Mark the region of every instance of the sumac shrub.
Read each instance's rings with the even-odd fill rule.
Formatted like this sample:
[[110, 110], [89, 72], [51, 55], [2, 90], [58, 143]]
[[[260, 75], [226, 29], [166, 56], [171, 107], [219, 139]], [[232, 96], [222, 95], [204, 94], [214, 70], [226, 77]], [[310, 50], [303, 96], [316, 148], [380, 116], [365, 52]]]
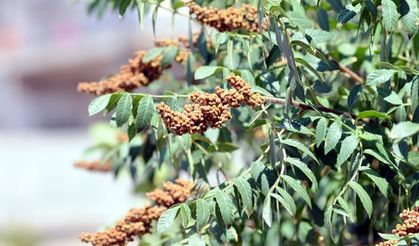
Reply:
[[[414, 0], [368, 0], [364, 1], [318, 0], [260, 0], [256, 1], [208, 0], [193, 1], [125, 0], [94, 0], [89, 3], [89, 12], [99, 14], [110, 10], [121, 16], [127, 11], [137, 11], [141, 22], [151, 14], [154, 32], [163, 32], [154, 26], [160, 11], [168, 11], [184, 17], [191, 24], [184, 27], [190, 35], [155, 41], [155, 48], [139, 51], [113, 75], [101, 81], [79, 83], [78, 91], [95, 95], [89, 107], [89, 114], [94, 115], [102, 111], [112, 116], [110, 124], [118, 129], [110, 130], [115, 139], [112, 143], [99, 143], [94, 147], [103, 157], [99, 160], [77, 162], [76, 166], [94, 171], [111, 172], [117, 176], [125, 171], [131, 175], [136, 193], [146, 193], [151, 204], [129, 211], [125, 217], [102, 232], [82, 234], [80, 239], [94, 245], [124, 245], [138, 237], [141, 245], [418, 245], [419, 219], [419, 141], [419, 65], [418, 2]], [[173, 70], [180, 67], [185, 73], [181, 77], [173, 75]]]

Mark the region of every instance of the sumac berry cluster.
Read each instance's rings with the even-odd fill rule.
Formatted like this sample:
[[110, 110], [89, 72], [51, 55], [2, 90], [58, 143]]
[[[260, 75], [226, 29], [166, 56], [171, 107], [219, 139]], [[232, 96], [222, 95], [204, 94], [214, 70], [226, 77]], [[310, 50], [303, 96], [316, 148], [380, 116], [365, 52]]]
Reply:
[[263, 99], [260, 94], [252, 92], [250, 85], [240, 77], [233, 74], [230, 74], [226, 79], [229, 85], [231, 85], [233, 88], [227, 91], [219, 87], [215, 87], [215, 93], [205, 93], [193, 92], [189, 97], [192, 103], [184, 105], [184, 112], [179, 112], [173, 111], [170, 107], [163, 102], [157, 106], [157, 110], [166, 126], [170, 131], [177, 135], [200, 133], [205, 132], [209, 127], [214, 128], [220, 128], [223, 123], [231, 119], [230, 107], [236, 108], [244, 104], [255, 108], [263, 103]]
[[160, 77], [163, 71], [163, 69], [160, 62], [162, 58], [162, 55], [157, 56], [152, 60], [148, 62], [143, 62], [143, 59], [147, 52], [145, 51], [138, 51], [133, 58], [129, 60], [127, 64], [122, 65], [118, 73], [102, 81], [96, 82], [80, 82], [78, 85], [78, 91], [87, 93], [95, 95], [101, 95], [114, 92], [121, 91], [130, 91], [137, 88], [141, 86], [145, 86], [154, 80]]
[[[221, 32], [239, 30], [239, 29], [246, 30], [250, 32], [258, 32], [259, 28], [258, 21], [258, 12], [256, 8], [248, 4], [242, 4], [239, 8], [231, 7], [224, 9], [219, 9], [212, 7], [202, 7], [192, 1], [191, 1], [186, 4], [188, 5], [190, 14], [195, 15], [196, 20], [202, 23], [210, 26], [216, 29]], [[261, 29], [266, 30], [268, 26], [266, 21], [261, 22]]]
[[86, 243], [90, 243], [95, 246], [117, 246], [126, 245], [128, 241], [133, 241], [134, 237], [142, 235], [150, 231], [152, 221], [156, 220], [170, 207], [176, 204], [186, 201], [190, 195], [194, 187], [194, 183], [183, 179], [178, 179], [174, 182], [167, 182], [163, 185], [163, 189], [157, 189], [147, 194], [148, 198], [153, 201], [153, 205], [147, 205], [141, 208], [135, 208], [130, 210], [123, 219], [117, 222], [115, 226], [104, 231], [93, 233], [80, 233], [80, 240]]

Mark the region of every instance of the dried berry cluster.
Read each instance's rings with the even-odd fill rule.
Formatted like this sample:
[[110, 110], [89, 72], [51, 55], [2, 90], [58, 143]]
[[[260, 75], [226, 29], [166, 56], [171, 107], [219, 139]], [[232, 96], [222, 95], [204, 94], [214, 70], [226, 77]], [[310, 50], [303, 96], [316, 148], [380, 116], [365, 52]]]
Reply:
[[192, 102], [193, 103], [184, 105], [184, 112], [178, 112], [174, 111], [163, 102], [157, 106], [157, 110], [161, 116], [167, 128], [172, 132], [177, 135], [200, 133], [205, 132], [209, 127], [214, 128], [220, 128], [223, 123], [231, 119], [231, 114], [228, 107], [238, 108], [242, 104], [246, 104], [254, 108], [262, 104], [263, 103], [263, 99], [260, 94], [254, 93], [251, 90], [251, 86], [240, 77], [233, 74], [231, 74], [226, 78], [227, 82], [234, 88], [227, 91], [219, 87], [215, 87], [215, 93], [204, 93], [194, 92], [189, 97]]
[[[224, 9], [219, 9], [212, 7], [202, 7], [198, 5], [195, 2], [191, 1], [186, 4], [188, 5], [190, 14], [194, 14], [196, 19], [200, 22], [215, 28], [221, 32], [230, 31], [241, 29], [246, 30], [252, 32], [258, 32], [259, 28], [258, 24], [258, 20], [257, 9], [248, 4], [242, 4], [239, 8], [231, 7]], [[262, 29], [265, 30], [267, 29], [267, 22], [263, 21], [262, 24]]]
[[150, 200], [154, 201], [154, 205], [147, 205], [141, 208], [131, 209], [126, 215], [123, 220], [117, 222], [115, 227], [106, 230], [106, 231], [94, 233], [82, 233], [80, 236], [81, 242], [90, 243], [95, 246], [109, 246], [116, 245], [120, 246], [125, 245], [130, 241], [133, 241], [134, 237], [142, 235], [149, 232], [151, 228], [151, 224], [153, 220], [157, 220], [161, 215], [165, 211], [171, 206], [185, 201], [189, 197], [195, 183], [182, 179], [177, 179], [175, 183], [167, 182], [164, 184], [163, 189], [157, 189], [147, 194], [147, 196]]
[[[176, 39], [169, 39], [157, 40], [155, 41], [155, 45], [156, 47], [160, 47], [175, 46], [180, 48], [179, 52], [175, 58], [176, 62], [183, 64], [185, 64], [190, 53], [190, 43], [188, 37], [184, 36], [181, 36]], [[197, 47], [199, 35], [200, 34], [195, 32], [192, 36], [192, 43], [194, 47]], [[208, 50], [209, 50], [212, 46], [211, 42], [209, 38], [207, 38], [206, 42]]]
[[159, 77], [162, 73], [163, 69], [160, 64], [161, 58], [162, 60], [162, 55], [155, 57], [152, 61], [145, 63], [142, 61], [147, 51], [138, 51], [133, 58], [129, 60], [127, 64], [122, 65], [118, 73], [110, 77], [105, 80], [98, 82], [80, 82], [78, 85], [78, 91], [96, 95], [101, 95], [118, 91], [130, 91], [138, 87], [147, 85], [151, 82]]
[[[403, 222], [402, 224], [397, 224], [395, 229], [392, 230], [392, 234], [394, 234], [400, 237], [404, 237], [411, 234], [419, 233], [419, 205], [412, 210], [403, 210], [401, 214], [399, 215]], [[385, 246], [396, 245], [398, 241], [392, 240], [388, 240], [390, 241], [379, 242], [381, 243], [376, 244], [376, 246]]]
[[[179, 47], [190, 48], [190, 42], [188, 37], [183, 35], [181, 36], [180, 36], [176, 39], [168, 39], [156, 40], [155, 42], [155, 46], [160, 47], [166, 47], [172, 45]], [[195, 48], [198, 44], [198, 41], [200, 33], [196, 32], [195, 31], [192, 35], [192, 43]], [[206, 40], [207, 46], [209, 48], [213, 47], [212, 46], [211, 41], [208, 37]]]
[[74, 163], [74, 167], [91, 171], [100, 172], [108, 172], [112, 170], [112, 165], [110, 161], [108, 161], [104, 163], [102, 163], [98, 160], [89, 161], [83, 160], [81, 160]]
[[163, 189], [156, 189], [153, 191], [146, 194], [148, 199], [154, 201], [155, 205], [165, 207], [169, 207], [175, 204], [181, 203], [187, 200], [193, 187], [194, 187], [194, 183], [184, 179], [176, 179], [175, 183], [167, 182], [163, 185]]

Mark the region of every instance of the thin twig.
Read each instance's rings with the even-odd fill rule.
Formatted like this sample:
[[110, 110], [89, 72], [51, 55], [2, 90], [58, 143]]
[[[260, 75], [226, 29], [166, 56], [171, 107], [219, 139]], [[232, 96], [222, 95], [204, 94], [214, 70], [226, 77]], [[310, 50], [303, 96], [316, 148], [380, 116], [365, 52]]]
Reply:
[[167, 11], [172, 13], [173, 14], [181, 16], [186, 18], [190, 18], [190, 16], [179, 12], [167, 7], [156, 3], [146, 2], [146, 3], [154, 5], [159, 8]]
[[190, 96], [188, 95], [177, 94], [169, 95], [156, 95], [144, 93], [130, 93], [131, 95], [136, 96], [147, 96], [147, 95], [152, 97], [153, 98], [177, 98], [175, 97], [182, 98], [187, 98]]
[[339, 67], [339, 69], [347, 75], [352, 79], [356, 81], [361, 84], [365, 83], [364, 82], [364, 79], [357, 74], [353, 71], [347, 67], [335, 61]]
[[[302, 103], [292, 100], [290, 104], [301, 109], [302, 110], [317, 110], [322, 112], [333, 113], [339, 115], [348, 115], [352, 117], [352, 118], [356, 118], [356, 115], [352, 114], [348, 112], [330, 108], [325, 107], [321, 105], [311, 105]], [[270, 97], [264, 96], [266, 97], [263, 97], [265, 101], [272, 102], [272, 103], [284, 105], [286, 103], [286, 99], [282, 98]]]
[[[362, 84], [364, 83], [364, 79], [356, 73], [347, 67], [339, 63], [339, 61], [335, 60], [332, 56], [328, 54], [324, 54], [327, 58], [329, 60], [333, 62], [338, 65], [340, 71], [341, 71], [347, 75], [349, 77], [359, 83]], [[319, 51], [318, 49], [317, 51], [321, 53], [320, 49]]]

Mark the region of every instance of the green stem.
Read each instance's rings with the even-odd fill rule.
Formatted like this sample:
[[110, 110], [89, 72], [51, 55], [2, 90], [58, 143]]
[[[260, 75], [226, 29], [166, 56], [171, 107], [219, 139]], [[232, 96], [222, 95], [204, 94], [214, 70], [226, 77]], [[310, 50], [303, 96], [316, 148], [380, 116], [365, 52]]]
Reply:
[[131, 95], [136, 96], [147, 96], [147, 95], [152, 97], [153, 98], [172, 98], [176, 97], [183, 98], [187, 98], [190, 96], [188, 95], [177, 94], [171, 95], [156, 95], [144, 93], [130, 93]]

